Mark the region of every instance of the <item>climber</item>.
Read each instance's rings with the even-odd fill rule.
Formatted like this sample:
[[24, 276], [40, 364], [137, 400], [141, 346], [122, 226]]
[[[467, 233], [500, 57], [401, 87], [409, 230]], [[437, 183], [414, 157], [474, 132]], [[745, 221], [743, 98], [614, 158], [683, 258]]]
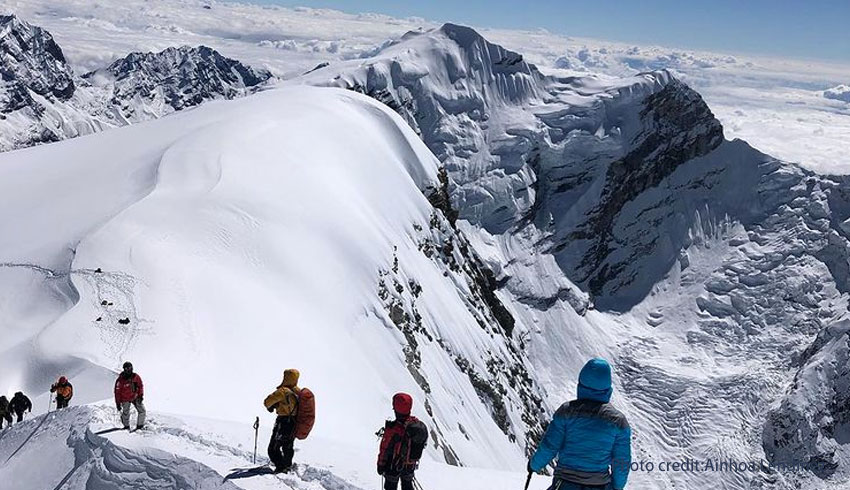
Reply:
[[145, 424], [146, 414], [146, 410], [143, 402], [144, 392], [144, 387], [141, 377], [135, 373], [131, 362], [125, 362], [122, 367], [123, 369], [116, 380], [114, 390], [116, 406], [121, 415], [121, 420], [124, 429], [130, 430], [130, 416], [131, 406], [136, 407], [137, 415], [136, 430], [143, 429]]
[[377, 472], [385, 478], [384, 490], [396, 490], [400, 480], [402, 490], [413, 490], [413, 484], [416, 470], [428, 439], [428, 432], [426, 426], [415, 417], [411, 415], [413, 400], [409, 394], [403, 393], [397, 393], [393, 398], [392, 404], [395, 415], [394, 420], [388, 420], [380, 433], [382, 437], [377, 464]]
[[294, 453], [294, 448], [296, 421], [298, 410], [298, 401], [300, 390], [297, 385], [300, 375], [299, 371], [295, 369], [286, 369], [281, 384], [269, 395], [264, 399], [264, 405], [269, 412], [276, 411], [277, 416], [268, 448], [268, 454], [276, 473], [287, 472], [291, 470]]
[[4, 420], [11, 426], [13, 420], [11, 415], [11, 411], [9, 406], [9, 402], [6, 396], [0, 396], [0, 429], [2, 429]]
[[10, 403], [10, 413], [14, 413], [16, 415], [18, 424], [23, 421], [23, 416], [25, 411], [32, 412], [32, 404], [30, 399], [20, 391], [15, 393]]
[[56, 383], [51, 386], [50, 391], [52, 393], [56, 392], [56, 399], [57, 409], [62, 409], [68, 407], [70, 401], [73, 396], [73, 387], [72, 385], [65, 376], [61, 376]]
[[595, 358], [587, 362], [580, 372], [577, 393], [577, 399], [564, 404], [557, 410], [528, 466], [529, 473], [541, 472], [557, 455], [557, 463], [551, 488], [561, 490], [609, 489], [620, 490], [625, 488], [631, 464], [631, 451], [630, 447], [631, 431], [626, 417], [609, 403], [612, 394], [611, 367], [605, 359]]

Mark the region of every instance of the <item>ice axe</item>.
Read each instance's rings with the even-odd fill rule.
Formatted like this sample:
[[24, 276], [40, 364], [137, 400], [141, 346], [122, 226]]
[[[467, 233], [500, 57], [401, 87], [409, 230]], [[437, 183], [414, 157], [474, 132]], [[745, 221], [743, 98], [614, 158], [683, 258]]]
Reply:
[[257, 416], [253, 425], [253, 427], [255, 431], [255, 440], [253, 456], [253, 464], [257, 464], [256, 463], [257, 443], [258, 439], [259, 417]]
[[525, 485], [524, 490], [528, 490], [531, 480], [533, 473], [530, 471], [529, 470]]

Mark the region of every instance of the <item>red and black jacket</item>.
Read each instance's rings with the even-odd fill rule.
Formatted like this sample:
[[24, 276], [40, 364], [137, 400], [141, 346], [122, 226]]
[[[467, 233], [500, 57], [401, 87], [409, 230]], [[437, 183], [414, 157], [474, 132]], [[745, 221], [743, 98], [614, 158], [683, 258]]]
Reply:
[[127, 376], [123, 373], [118, 376], [116, 381], [114, 391], [116, 404], [119, 405], [125, 402], [132, 402], [139, 398], [143, 397], [144, 391], [142, 380], [138, 374], [133, 373], [132, 376]]

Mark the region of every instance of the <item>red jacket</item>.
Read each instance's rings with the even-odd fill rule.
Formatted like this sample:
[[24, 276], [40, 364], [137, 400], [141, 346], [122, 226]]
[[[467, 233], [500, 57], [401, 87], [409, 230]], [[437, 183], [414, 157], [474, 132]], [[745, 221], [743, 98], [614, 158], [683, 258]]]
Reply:
[[120, 404], [126, 402], [131, 402], [142, 397], [144, 392], [142, 380], [139, 375], [134, 373], [131, 378], [126, 377], [122, 372], [116, 381], [114, 391], [116, 404]]

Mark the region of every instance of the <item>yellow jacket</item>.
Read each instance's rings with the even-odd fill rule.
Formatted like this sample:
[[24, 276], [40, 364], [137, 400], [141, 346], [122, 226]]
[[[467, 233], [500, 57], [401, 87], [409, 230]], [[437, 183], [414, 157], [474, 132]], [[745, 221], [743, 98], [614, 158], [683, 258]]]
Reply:
[[264, 403], [265, 407], [270, 411], [275, 408], [278, 416], [293, 416], [297, 414], [298, 400], [298, 394], [301, 390], [297, 386], [298, 379], [300, 374], [296, 369], [287, 369], [284, 374], [283, 382], [277, 388], [277, 389], [265, 398]]

